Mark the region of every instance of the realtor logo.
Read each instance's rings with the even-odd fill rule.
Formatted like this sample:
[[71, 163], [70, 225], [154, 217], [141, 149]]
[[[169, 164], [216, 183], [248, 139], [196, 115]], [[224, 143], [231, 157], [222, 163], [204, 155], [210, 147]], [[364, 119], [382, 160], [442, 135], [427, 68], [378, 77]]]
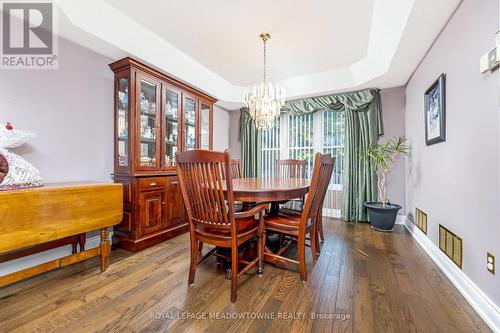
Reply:
[[5, 69], [57, 69], [57, 37], [54, 30], [55, 26], [55, 22], [54, 7], [52, 2], [42, 1], [25, 2], [11, 1], [2, 1], [2, 41], [1, 64], [0, 68]]

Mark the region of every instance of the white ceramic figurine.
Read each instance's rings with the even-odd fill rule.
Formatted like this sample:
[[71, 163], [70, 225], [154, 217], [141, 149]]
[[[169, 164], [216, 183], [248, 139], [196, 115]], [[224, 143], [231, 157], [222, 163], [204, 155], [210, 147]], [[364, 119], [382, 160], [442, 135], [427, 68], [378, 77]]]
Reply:
[[38, 169], [33, 166], [20, 156], [7, 150], [19, 147], [35, 136], [34, 133], [14, 129], [11, 123], [7, 123], [4, 127], [0, 128], [0, 155], [4, 156], [8, 166], [8, 171], [0, 183], [0, 190], [34, 187], [42, 186], [42, 178]]

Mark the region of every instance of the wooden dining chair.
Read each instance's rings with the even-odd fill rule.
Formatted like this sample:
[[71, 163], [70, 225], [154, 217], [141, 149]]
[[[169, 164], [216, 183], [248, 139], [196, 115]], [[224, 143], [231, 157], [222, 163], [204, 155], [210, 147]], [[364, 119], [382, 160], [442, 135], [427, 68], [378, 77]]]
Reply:
[[[230, 174], [232, 179], [242, 178], [241, 166], [241, 162], [240, 159], [231, 159], [230, 162]], [[223, 179], [227, 179], [226, 178], [225, 168], [222, 168], [222, 173]]]
[[231, 175], [233, 179], [238, 178], [242, 178], [241, 166], [241, 162], [240, 159], [231, 159], [230, 166], [231, 164]]
[[[325, 239], [323, 228], [323, 207], [326, 194], [328, 190], [328, 185], [327, 188], [324, 192], [321, 201], [320, 208], [318, 212], [317, 221], [317, 237], [315, 238], [316, 242], [316, 246], [317, 254], [319, 255], [321, 251], [320, 240], [322, 244]], [[285, 214], [289, 214], [296, 215], [301, 213], [301, 211], [293, 210], [294, 209], [281, 208], [281, 212]], [[335, 166], [335, 156], [333, 165], [329, 165], [329, 169], [331, 167], [329, 182]]]
[[[265, 255], [267, 259], [269, 256], [271, 263], [273, 260], [298, 264], [301, 280], [307, 282], [307, 277], [305, 257], [305, 247], [308, 246], [311, 248], [313, 260], [317, 261], [318, 247], [317, 236], [318, 238], [317, 224], [317, 220], [321, 207], [333, 170], [335, 159], [329, 154], [322, 155], [321, 153], [317, 153], [315, 158], [312, 177], [309, 192], [306, 197], [304, 208], [300, 214], [296, 212], [289, 214], [281, 211], [276, 215], [265, 216], [264, 237], [268, 231], [276, 232], [293, 237], [285, 244], [280, 244], [280, 248], [273, 254], [266, 246]], [[297, 241], [298, 255], [298, 260], [293, 260], [282, 255], [289, 247], [293, 241]], [[309, 235], [309, 244], [306, 244], [306, 236]]]
[[283, 160], [276, 160], [276, 168], [275, 173], [276, 177], [283, 178], [305, 178], [306, 160], [290, 159], [285, 159]]
[[[241, 163], [240, 159], [231, 159], [230, 162], [230, 169], [231, 179], [235, 179], [242, 178], [241, 167]], [[256, 205], [249, 205], [246, 203], [238, 201], [236, 201], [235, 204], [235, 211], [238, 212], [243, 211], [241, 210], [246, 210], [250, 207], [254, 207]], [[222, 168], [222, 175], [223, 179], [226, 179], [226, 172], [225, 168]], [[201, 253], [201, 248], [200, 251]]]
[[[275, 168], [275, 176], [278, 178], [305, 178], [306, 160], [290, 159], [284, 159], [282, 160], [277, 160]], [[289, 209], [301, 210], [304, 202], [304, 198], [299, 198], [291, 200], [273, 203], [271, 206], [271, 211], [274, 215], [279, 209], [280, 205], [287, 204]]]
[[[230, 156], [229, 151], [221, 152], [216, 152], [204, 150], [194, 150], [176, 154], [177, 169], [178, 175], [189, 223], [191, 257], [188, 284], [194, 284], [196, 265], [212, 254], [216, 254], [216, 247], [210, 251], [198, 262], [198, 256], [204, 243], [219, 247], [231, 249], [231, 302], [235, 302], [236, 298], [237, 279], [252, 266], [258, 264], [258, 274], [262, 275], [263, 255], [263, 214], [267, 205], [259, 205], [245, 212], [235, 212], [233, 191], [231, 178], [223, 179], [223, 171], [226, 175], [230, 174]], [[258, 237], [257, 246], [257, 256], [254, 260], [246, 261], [238, 258], [238, 246], [256, 236]], [[225, 196], [223, 189], [224, 182], [227, 190]], [[258, 221], [253, 217], [258, 214]], [[240, 271], [240, 264], [244, 265]]]

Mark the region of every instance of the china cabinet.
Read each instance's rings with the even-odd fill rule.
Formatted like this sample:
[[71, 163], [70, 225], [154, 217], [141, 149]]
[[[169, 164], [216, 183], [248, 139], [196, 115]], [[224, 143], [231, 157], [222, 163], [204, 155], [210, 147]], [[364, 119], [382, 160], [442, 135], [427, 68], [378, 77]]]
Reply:
[[118, 246], [135, 252], [185, 232], [188, 228], [180, 188], [176, 174], [175, 153], [195, 149], [212, 149], [213, 107], [215, 99], [181, 82], [134, 59], [127, 57], [109, 65], [115, 76], [115, 148], [114, 181], [123, 184], [124, 191], [123, 200], [124, 205], [123, 220], [114, 229], [114, 233], [119, 241]]

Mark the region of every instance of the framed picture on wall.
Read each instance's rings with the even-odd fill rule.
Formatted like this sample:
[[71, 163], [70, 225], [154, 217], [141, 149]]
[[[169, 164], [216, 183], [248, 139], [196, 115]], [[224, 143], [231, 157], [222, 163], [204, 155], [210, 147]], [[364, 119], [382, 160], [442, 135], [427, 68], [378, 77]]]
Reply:
[[437, 79], [426, 91], [424, 95], [425, 126], [425, 138], [427, 146], [437, 143], [445, 141], [446, 119], [446, 107], [445, 84], [446, 75], [443, 72]]

